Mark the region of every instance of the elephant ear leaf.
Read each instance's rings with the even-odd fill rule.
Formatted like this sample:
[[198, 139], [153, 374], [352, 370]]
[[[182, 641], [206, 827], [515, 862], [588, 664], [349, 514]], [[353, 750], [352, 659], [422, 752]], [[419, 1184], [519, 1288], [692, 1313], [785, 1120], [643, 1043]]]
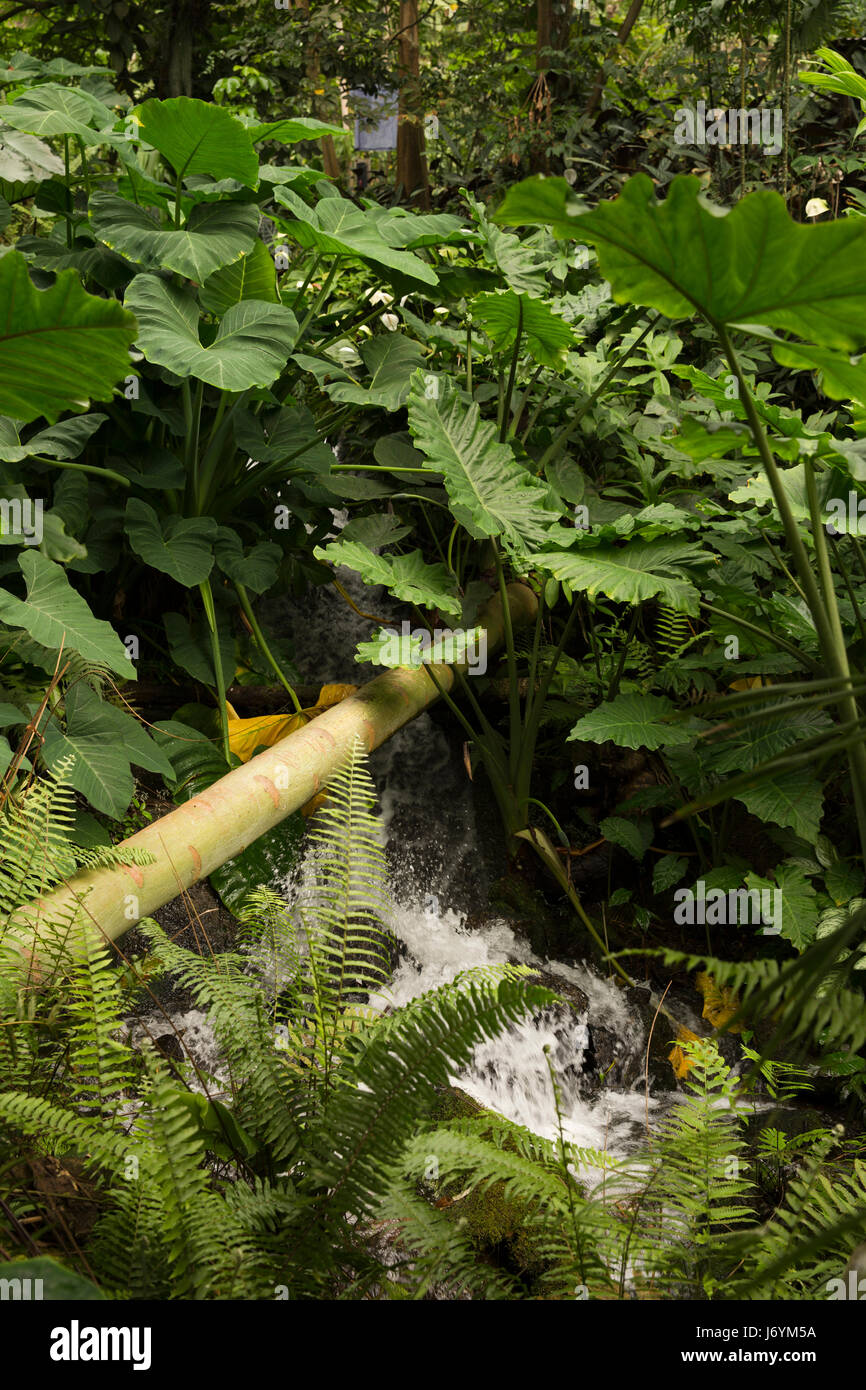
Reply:
[[133, 281], [126, 293], [126, 303], [134, 310], [139, 322], [138, 343], [147, 360], [182, 377], [194, 376], [208, 384], [229, 391], [242, 391], [255, 386], [270, 386], [286, 364], [299, 328], [290, 308], [252, 298], [232, 305], [224, 314], [212, 344], [203, 347], [198, 334], [199, 311], [196, 299], [155, 276], [141, 275]]
[[[700, 314], [718, 328], [731, 324], [759, 324], [788, 331], [824, 346], [853, 351], [862, 347], [866, 300], [866, 283], [862, 271], [866, 249], [866, 219], [848, 218], [807, 227], [792, 221], [779, 194], [765, 189], [749, 194], [728, 211], [712, 204], [703, 196], [699, 179], [692, 174], [675, 177], [664, 201], [657, 200], [654, 185], [646, 174], [632, 176], [617, 199], [605, 201], [589, 212], [570, 212], [568, 198], [561, 188], [539, 187], [539, 211], [560, 232], [596, 246], [601, 272], [609, 280], [616, 300], [655, 308], [672, 319]], [[532, 181], [519, 185], [497, 214], [497, 221], [534, 221]]]
[[11, 250], [0, 261], [0, 412], [23, 424], [44, 415], [52, 424], [65, 410], [85, 411], [90, 399], [111, 400], [116, 385], [130, 370], [129, 347], [135, 336], [135, 318], [116, 301], [85, 293], [75, 270], [62, 271], [48, 290], [38, 290], [31, 282], [23, 255]]
[[152, 99], [143, 103], [135, 113], [142, 139], [155, 148], [169, 162], [178, 178], [207, 174], [216, 180], [233, 179], [254, 190], [258, 184], [258, 161], [250, 135], [243, 125], [224, 108], [201, 100], [187, 97], [176, 97], [165, 100]]
[[217, 523], [210, 517], [191, 517], [169, 516], [163, 526], [156, 512], [141, 499], [132, 498], [127, 502], [125, 527], [131, 548], [150, 566], [170, 576], [184, 586], [191, 587], [203, 583], [209, 575], [214, 563], [213, 544], [217, 534]]
[[518, 462], [509, 446], [498, 441], [494, 424], [482, 419], [477, 404], [464, 405], [456, 388], [446, 379], [436, 379], [436, 391], [428, 396], [424, 373], [414, 374], [409, 400], [409, 425], [417, 447], [427, 458], [425, 466], [442, 475], [453, 514], [475, 539], [500, 537], [515, 557], [525, 554], [526, 548], [547, 542], [560, 514], [546, 485]]

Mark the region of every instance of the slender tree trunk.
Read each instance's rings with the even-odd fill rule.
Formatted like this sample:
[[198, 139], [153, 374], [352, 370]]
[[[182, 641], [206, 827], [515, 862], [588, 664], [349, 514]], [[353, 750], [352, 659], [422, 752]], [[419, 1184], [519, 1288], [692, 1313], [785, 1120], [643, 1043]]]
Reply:
[[423, 210], [430, 210], [430, 189], [425, 147], [420, 82], [420, 41], [418, 17], [418, 0], [401, 0], [398, 39], [398, 72], [400, 81], [397, 144], [397, 180], [405, 196]]
[[[617, 35], [617, 43], [620, 47], [625, 44], [641, 12], [644, 0], [632, 0], [629, 9]], [[600, 103], [604, 88], [605, 79], [603, 68], [599, 73], [585, 111], [589, 115], [594, 113]]]
[[553, 29], [553, 0], [537, 0], [536, 59], [536, 78], [529, 98], [529, 114], [530, 126], [534, 127], [530, 153], [530, 168], [533, 173], [550, 173], [543, 127], [549, 126], [550, 104], [550, 93], [546, 75], [549, 65], [548, 52], [552, 45]]
[[[324, 120], [331, 119], [323, 112], [322, 105], [318, 98], [318, 89], [321, 81], [320, 62], [318, 43], [312, 38], [308, 45], [305, 57], [306, 75], [313, 89], [312, 102], [312, 115], [317, 119]], [[343, 171], [336, 153], [333, 137], [325, 136], [319, 141], [322, 152], [324, 171], [328, 177], [337, 180], [341, 179]], [[310, 0], [297, 0], [297, 6], [308, 18], [310, 11]]]

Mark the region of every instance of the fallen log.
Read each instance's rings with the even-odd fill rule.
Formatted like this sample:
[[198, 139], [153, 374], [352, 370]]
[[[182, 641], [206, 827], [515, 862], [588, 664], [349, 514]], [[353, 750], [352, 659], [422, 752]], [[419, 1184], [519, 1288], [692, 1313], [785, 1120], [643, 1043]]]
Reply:
[[[319, 792], [343, 762], [358, 737], [370, 752], [399, 730], [453, 687], [459, 667], [435, 665], [388, 670], [293, 734], [222, 777], [209, 788], [124, 841], [123, 848], [149, 850], [155, 861], [145, 865], [115, 865], [79, 872], [62, 885], [16, 910], [2, 942], [30, 972], [44, 977], [51, 956], [71, 953], [88, 923], [96, 927], [106, 940], [113, 940], [235, 856]], [[530, 588], [514, 583], [506, 590], [514, 626], [533, 620], [538, 604]], [[496, 648], [503, 639], [503, 612], [498, 594], [490, 600], [478, 622], [486, 629], [488, 652]], [[62, 948], [56, 945], [58, 924], [62, 924]]]

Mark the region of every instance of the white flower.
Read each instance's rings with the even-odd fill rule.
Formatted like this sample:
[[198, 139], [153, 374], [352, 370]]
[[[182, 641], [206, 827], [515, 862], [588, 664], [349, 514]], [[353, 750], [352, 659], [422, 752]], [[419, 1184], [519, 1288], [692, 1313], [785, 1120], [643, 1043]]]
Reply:
[[398, 329], [400, 321], [397, 315], [392, 313], [386, 313], [381, 316], [381, 321], [384, 326], [391, 331]]
[[826, 201], [822, 198], [812, 198], [807, 202], [805, 210], [805, 215], [810, 218], [820, 216], [821, 214], [829, 212], [829, 207]]

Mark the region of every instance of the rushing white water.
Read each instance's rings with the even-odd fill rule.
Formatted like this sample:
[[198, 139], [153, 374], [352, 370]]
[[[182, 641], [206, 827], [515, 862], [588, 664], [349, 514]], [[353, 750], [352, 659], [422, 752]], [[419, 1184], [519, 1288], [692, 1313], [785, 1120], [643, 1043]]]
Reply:
[[[622, 1155], [634, 1148], [659, 1101], [647, 1097], [640, 1074], [646, 1041], [644, 1026], [614, 985], [585, 967], [537, 958], [504, 918], [487, 909], [489, 884], [502, 859], [501, 837], [494, 807], [483, 784], [470, 784], [459, 746], [452, 743], [427, 713], [402, 729], [371, 757], [371, 772], [377, 785], [390, 865], [393, 910], [389, 926], [404, 950], [387, 995], [374, 1003], [395, 1007], [450, 981], [469, 968], [513, 962], [544, 970], [547, 986], [579, 993], [580, 1007], [560, 1003], [477, 1048], [471, 1066], [453, 1081], [481, 1104], [545, 1137], [555, 1137], [556, 1121], [551, 1082], [544, 1049], [548, 1045], [560, 1088], [566, 1138], [576, 1145]], [[370, 628], [330, 587], [312, 595], [302, 615], [294, 615], [295, 661], [304, 678], [362, 682], [376, 673], [353, 662], [355, 645]], [[617, 1089], [592, 1073], [594, 1028], [616, 1036], [614, 1052], [620, 1064], [631, 1061], [632, 1089]], [[339, 580], [363, 610], [387, 615], [394, 607], [385, 591], [365, 587], [353, 572], [342, 570]]]

